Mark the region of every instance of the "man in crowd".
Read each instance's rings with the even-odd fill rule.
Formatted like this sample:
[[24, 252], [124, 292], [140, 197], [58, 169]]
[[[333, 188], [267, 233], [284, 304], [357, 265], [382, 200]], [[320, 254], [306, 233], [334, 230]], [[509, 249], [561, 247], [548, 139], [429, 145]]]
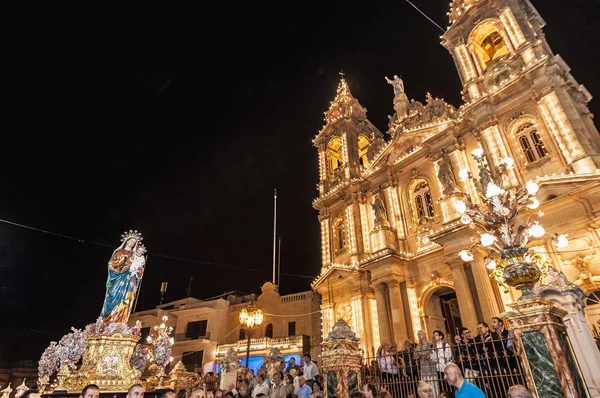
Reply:
[[475, 347], [475, 343], [472, 337], [471, 332], [468, 328], [462, 326], [459, 330], [459, 335], [455, 336], [456, 349], [455, 362], [461, 369], [466, 379], [472, 379], [478, 376], [480, 371], [480, 367]]
[[417, 389], [418, 398], [435, 398], [434, 390], [432, 386], [428, 383], [424, 381], [420, 381], [418, 384]]
[[144, 388], [141, 384], [134, 384], [129, 388], [127, 393], [126, 398], [143, 398], [144, 396], [145, 389]]
[[41, 398], [41, 395], [38, 390], [34, 389], [28, 389], [30, 390], [26, 390], [20, 397], [21, 398]]
[[311, 355], [307, 353], [303, 355], [305, 363], [303, 375], [304, 375], [306, 379], [306, 384], [310, 385], [311, 386], [315, 379], [315, 378], [319, 373], [316, 365], [312, 360]]
[[269, 387], [267, 383], [265, 383], [265, 377], [262, 373], [257, 376], [257, 382], [252, 392], [252, 394], [253, 398], [254, 398], [258, 395], [256, 394], [262, 393], [268, 396], [269, 394]]
[[158, 392], [158, 398], [177, 398], [177, 395], [174, 389], [168, 388], [164, 388], [166, 389], [160, 389], [155, 391]]
[[79, 398], [99, 398], [100, 390], [98, 386], [94, 384], [90, 384], [86, 386], [83, 389]]
[[297, 392], [296, 395], [300, 398], [300, 397], [305, 398], [310, 398], [312, 391], [312, 389], [306, 384], [306, 380], [305, 376], [299, 376], [298, 379], [299, 383], [299, 387]]
[[507, 394], [507, 398], [532, 398], [532, 394], [529, 392], [525, 386], [518, 384], [510, 387]]
[[206, 398], [206, 395], [204, 389], [200, 387], [197, 387], [192, 390], [189, 398]]
[[279, 372], [274, 372], [272, 378], [272, 383], [270, 395], [270, 398], [277, 398], [286, 397], [288, 391], [286, 387], [283, 382], [283, 373]]
[[455, 363], [451, 363], [446, 366], [444, 371], [445, 373], [445, 378], [449, 385], [453, 386], [457, 389], [455, 394], [456, 398], [484, 398], [486, 397], [482, 390], [481, 390], [476, 386], [468, 381], [464, 379], [461, 370]]
[[291, 357], [289, 361], [289, 365], [286, 369], [285, 371], [288, 373], [289, 373], [291, 369], [295, 369], [298, 374], [300, 371], [300, 366], [296, 364], [295, 357]]
[[377, 392], [375, 386], [372, 384], [364, 384], [363, 388], [363, 392], [366, 398], [376, 398], [377, 394]]

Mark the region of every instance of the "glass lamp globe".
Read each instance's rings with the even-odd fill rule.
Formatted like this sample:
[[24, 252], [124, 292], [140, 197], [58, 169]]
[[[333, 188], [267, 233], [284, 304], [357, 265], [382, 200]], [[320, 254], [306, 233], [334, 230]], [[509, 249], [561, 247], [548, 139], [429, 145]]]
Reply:
[[534, 209], [538, 208], [540, 203], [538, 199], [534, 198], [531, 198], [529, 201], [528, 206], [530, 209]]
[[464, 180], [468, 179], [469, 175], [469, 171], [466, 169], [461, 169], [458, 174], [460, 179], [464, 181]]
[[531, 195], [533, 195], [537, 193], [539, 189], [539, 186], [534, 182], [530, 180], [530, 181], [527, 182], [525, 187], [526, 187], [527, 192]]
[[567, 246], [568, 246], [569, 242], [566, 236], [567, 235], [559, 235], [556, 240], [556, 241], [555, 245], [559, 248], [563, 248]]
[[462, 214], [465, 213], [467, 208], [465, 202], [461, 201], [462, 200], [457, 200], [455, 204], [455, 207], [458, 213]]
[[486, 269], [487, 268], [492, 270], [496, 268], [496, 261], [492, 259], [493, 260], [488, 261], [486, 265]]
[[545, 230], [544, 229], [540, 224], [536, 223], [529, 228], [529, 234], [534, 237], [540, 237], [544, 235], [545, 234]]
[[477, 157], [481, 157], [484, 153], [483, 149], [481, 148], [476, 148], [471, 152], [472, 156]]
[[508, 169], [512, 169], [514, 165], [514, 161], [512, 158], [508, 157], [501, 159], [500, 163], [501, 163], [505, 164]]
[[480, 236], [482, 246], [486, 247], [491, 245], [492, 244], [493, 244], [496, 239], [494, 236], [488, 233], [485, 233]]
[[459, 255], [463, 261], [469, 261], [473, 260], [474, 257], [473, 256], [470, 252], [466, 250], [463, 250], [459, 252]]

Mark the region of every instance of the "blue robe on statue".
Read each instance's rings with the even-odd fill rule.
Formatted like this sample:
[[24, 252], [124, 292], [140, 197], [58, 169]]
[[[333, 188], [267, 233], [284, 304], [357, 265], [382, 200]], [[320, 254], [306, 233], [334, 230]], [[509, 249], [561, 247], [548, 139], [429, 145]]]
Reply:
[[134, 303], [137, 290], [141, 280], [141, 269], [137, 272], [131, 272], [132, 262], [135, 258], [134, 253], [134, 248], [138, 241], [133, 238], [134, 243], [132, 248], [131, 238], [122, 244], [113, 254], [108, 264], [108, 275], [106, 287], [106, 294], [104, 304], [100, 316], [106, 324], [114, 322], [127, 323], [132, 308]]

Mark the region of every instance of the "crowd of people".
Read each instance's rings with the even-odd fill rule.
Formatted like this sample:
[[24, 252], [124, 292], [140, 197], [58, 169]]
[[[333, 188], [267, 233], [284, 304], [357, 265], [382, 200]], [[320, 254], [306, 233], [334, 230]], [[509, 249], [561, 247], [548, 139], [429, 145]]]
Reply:
[[399, 350], [393, 345], [384, 342], [378, 350], [375, 357], [365, 369], [365, 380], [369, 383], [385, 389], [400, 397], [417, 396], [420, 383], [427, 383], [433, 392], [428, 397], [443, 397], [450, 392], [452, 383], [447, 379], [447, 368], [457, 369], [465, 379], [489, 397], [504, 398], [510, 386], [525, 384], [518, 354], [512, 344], [513, 340], [502, 319], [495, 316], [491, 322], [491, 327], [485, 322], [479, 322], [477, 329], [477, 336], [473, 337], [471, 331], [465, 327], [460, 328], [453, 341], [446, 337], [445, 333], [435, 329], [430, 340], [424, 330], [417, 331], [418, 342], [404, 341], [403, 350]]
[[210, 373], [200, 380], [192, 393], [192, 398], [217, 398], [221, 397], [242, 398], [258, 398], [262, 397], [277, 398], [324, 398], [323, 385], [323, 378], [319, 372], [318, 366], [313, 360], [310, 354], [303, 354], [304, 365], [297, 364], [295, 358], [291, 357], [289, 362], [281, 361], [270, 378], [264, 366], [258, 368], [255, 375], [254, 370], [242, 368], [238, 375], [236, 383], [231, 383], [226, 390], [218, 389], [219, 379]]

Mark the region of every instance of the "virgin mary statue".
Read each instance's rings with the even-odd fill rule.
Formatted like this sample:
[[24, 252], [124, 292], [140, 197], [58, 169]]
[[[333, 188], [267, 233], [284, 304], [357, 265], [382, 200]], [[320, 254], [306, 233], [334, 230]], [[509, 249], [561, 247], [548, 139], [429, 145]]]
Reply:
[[122, 234], [122, 243], [113, 253], [108, 263], [108, 275], [106, 287], [106, 294], [103, 307], [100, 316], [106, 324], [116, 322], [123, 323], [127, 323], [129, 317], [133, 306], [138, 288], [142, 277], [146, 259], [144, 256], [146, 249], [141, 242], [142, 239], [141, 234], [136, 231], [130, 231]]

